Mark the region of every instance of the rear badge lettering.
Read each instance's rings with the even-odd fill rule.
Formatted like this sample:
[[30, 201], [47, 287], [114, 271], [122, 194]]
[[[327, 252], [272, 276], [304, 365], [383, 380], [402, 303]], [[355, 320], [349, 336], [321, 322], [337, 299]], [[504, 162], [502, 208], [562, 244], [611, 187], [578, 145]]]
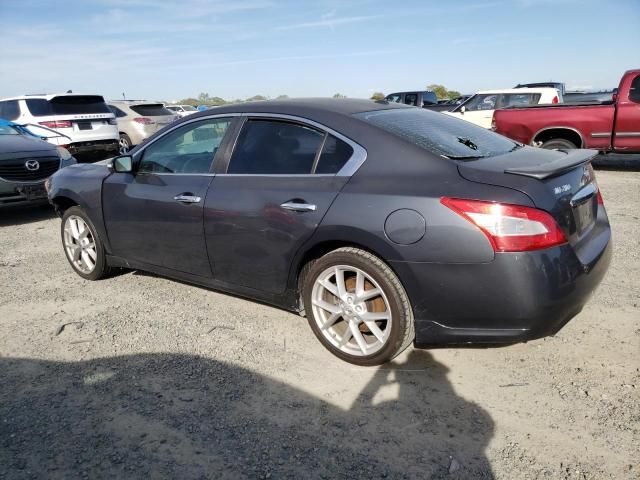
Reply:
[[569, 184], [565, 184], [561, 186], [559, 186], [554, 188], [554, 193], [557, 195], [559, 195], [566, 192], [571, 190], [571, 185]]

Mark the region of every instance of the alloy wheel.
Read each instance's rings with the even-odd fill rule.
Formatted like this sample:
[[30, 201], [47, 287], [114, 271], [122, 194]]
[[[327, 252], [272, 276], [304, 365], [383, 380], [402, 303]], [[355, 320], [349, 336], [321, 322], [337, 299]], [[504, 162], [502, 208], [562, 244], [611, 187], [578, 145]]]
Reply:
[[361, 269], [346, 265], [338, 265], [326, 269], [319, 275], [314, 283], [311, 295], [313, 317], [320, 331], [329, 342], [344, 353], [355, 356], [366, 356], [374, 354], [385, 346], [390, 337], [392, 322], [392, 314], [386, 294], [375, 279]]
[[89, 274], [96, 268], [97, 254], [96, 244], [92, 233], [87, 223], [81, 217], [74, 215], [70, 215], [67, 219], [64, 226], [64, 242], [65, 250], [71, 262], [76, 269], [85, 274]]
[[124, 137], [120, 137], [119, 142], [119, 153], [122, 155], [126, 154], [129, 150], [130, 146], [129, 147], [129, 143]]

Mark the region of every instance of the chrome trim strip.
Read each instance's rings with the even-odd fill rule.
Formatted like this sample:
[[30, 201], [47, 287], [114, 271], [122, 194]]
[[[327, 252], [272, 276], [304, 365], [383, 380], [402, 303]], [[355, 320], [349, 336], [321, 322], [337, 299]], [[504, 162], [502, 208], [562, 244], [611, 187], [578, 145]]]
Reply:
[[640, 132], [616, 132], [615, 136], [618, 137], [640, 137]]
[[611, 136], [611, 132], [594, 132], [589, 135], [593, 138], [606, 138]]
[[213, 177], [218, 174], [212, 173], [181, 173], [159, 172], [136, 172], [137, 175], [143, 175], [166, 176], [190, 176], [209, 177]]
[[535, 146], [536, 139], [539, 134], [545, 131], [553, 129], [561, 129], [570, 130], [576, 133], [580, 137], [581, 143], [578, 147], [581, 148], [585, 144], [584, 139], [581, 133], [576, 129], [572, 127], [563, 126], [558, 124], [557, 126], [553, 126], [545, 127], [537, 131], [532, 137], [531, 145]]
[[[246, 112], [241, 113], [222, 113], [209, 115], [185, 121], [166, 131], [163, 135], [156, 138], [138, 151], [135, 155], [137, 157], [143, 153], [148, 147], [174, 130], [190, 123], [219, 118], [238, 117], [271, 118], [289, 120], [294, 121], [312, 126], [322, 131], [327, 132], [333, 135], [351, 146], [354, 152], [351, 157], [339, 171], [335, 174], [298, 174], [290, 175], [256, 174], [216, 174], [220, 175], [253, 176], [266, 176], [273, 177], [280, 176], [285, 177], [308, 176], [327, 176], [350, 177], [357, 171], [367, 158], [367, 151], [362, 146], [340, 133], [318, 122], [302, 117], [285, 114], [255, 112], [257, 113]], [[165, 173], [165, 175], [181, 175], [179, 174]], [[180, 174], [183, 175], [192, 175], [190, 174]]]

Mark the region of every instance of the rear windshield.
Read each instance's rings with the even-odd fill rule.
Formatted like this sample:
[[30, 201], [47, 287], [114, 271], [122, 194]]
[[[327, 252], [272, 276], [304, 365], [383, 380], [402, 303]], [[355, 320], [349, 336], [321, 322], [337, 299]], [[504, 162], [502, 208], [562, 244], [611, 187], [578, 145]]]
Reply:
[[37, 116], [63, 115], [84, 114], [107, 114], [111, 113], [102, 96], [85, 96], [75, 95], [73, 96], [65, 96], [55, 97], [50, 100], [38, 98], [26, 99], [26, 105], [32, 115]]
[[145, 105], [140, 105], [130, 106], [131, 110], [142, 116], [160, 116], [173, 115], [174, 113], [166, 108], [165, 108], [163, 104], [143, 104]]
[[405, 108], [356, 113], [354, 116], [398, 136], [434, 154], [453, 159], [470, 159], [495, 156], [514, 150], [520, 145], [507, 138], [463, 120], [452, 117], [445, 114], [421, 109]]

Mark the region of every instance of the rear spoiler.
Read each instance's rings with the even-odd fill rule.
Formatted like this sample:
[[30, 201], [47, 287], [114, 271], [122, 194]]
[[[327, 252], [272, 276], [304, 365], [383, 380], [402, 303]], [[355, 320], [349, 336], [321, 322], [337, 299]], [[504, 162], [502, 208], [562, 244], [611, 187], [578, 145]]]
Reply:
[[598, 153], [598, 151], [581, 149], [573, 150], [557, 150], [567, 155], [551, 162], [546, 162], [538, 165], [534, 165], [519, 167], [512, 167], [504, 170], [504, 173], [529, 177], [541, 180], [561, 175], [567, 171], [572, 169], [579, 165], [587, 162], [593, 159]]

